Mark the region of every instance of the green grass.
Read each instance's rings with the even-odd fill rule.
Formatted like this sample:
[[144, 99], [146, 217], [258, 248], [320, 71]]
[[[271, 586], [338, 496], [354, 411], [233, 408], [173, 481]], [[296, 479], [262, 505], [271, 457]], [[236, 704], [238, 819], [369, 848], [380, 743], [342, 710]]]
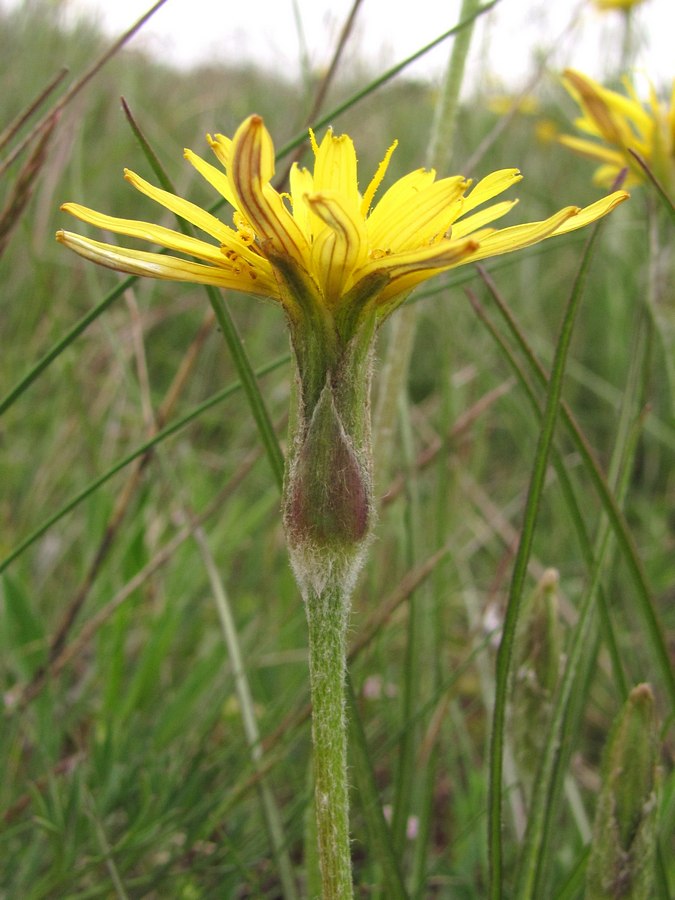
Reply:
[[[0, 662], [5, 707], [0, 734], [0, 898], [280, 897], [279, 853], [273, 853], [259, 779], [272, 795], [300, 897], [312, 875], [306, 825], [311, 796], [305, 615], [287, 561], [280, 519], [278, 485], [234, 362], [218, 326], [202, 327], [209, 303], [199, 287], [136, 281], [52, 360], [3, 412], [0, 424], [0, 562], [14, 556], [1, 575]], [[370, 560], [356, 591], [351, 629], [352, 826], [355, 878], [362, 897], [481, 898], [488, 895], [489, 761], [497, 652], [489, 634], [505, 609], [540, 434], [546, 391], [526, 348], [550, 368], [587, 236], [578, 233], [487, 266], [515, 324], [506, 320], [476, 271], [460, 270], [416, 293], [420, 317], [389, 475], [380, 477], [381, 509]], [[577, 643], [579, 609], [593, 610], [562, 730], [565, 741], [551, 796], [534, 802], [552, 813], [536, 873], [539, 897], [580, 897], [602, 747], [628, 687], [650, 681], [663, 731], [660, 868], [654, 895], [665, 899], [675, 888], [669, 841], [674, 817], [672, 760], [672, 687], [659, 654], [673, 628], [675, 426], [661, 337], [645, 319], [650, 251], [644, 188], [605, 222], [596, 241], [571, 343], [562, 394], [579, 431], [558, 413], [525, 575], [525, 592], [548, 566], [561, 572], [561, 628], [568, 657]], [[117, 101], [122, 94], [178, 191], [208, 206], [214, 201], [181, 159], [184, 145], [204, 153], [206, 131], [230, 133], [249, 111], [261, 112], [279, 148], [300, 133], [315, 85], [291, 85], [253, 71], [212, 67], [182, 74], [124, 50], [63, 110], [25, 207], [15, 217], [1, 264], [0, 402], [69, 331], [122, 281], [120, 276], [88, 265], [54, 243], [53, 232], [65, 222], [58, 203], [72, 199], [114, 214], [151, 219], [157, 211], [120, 178], [124, 165], [155, 180]], [[51, 4], [2, 15], [1, 127], [21, 113], [63, 64], [71, 84], [106, 48], [92, 27], [61, 31]], [[433, 114], [434, 92], [403, 73], [335, 118], [334, 126], [355, 136], [363, 182], [396, 136], [391, 178], [423, 164]], [[534, 221], [567, 204], [596, 200], [589, 164], [534, 138], [534, 120], [516, 116], [469, 176], [515, 164], [526, 174], [511, 221]], [[260, 372], [258, 384], [283, 448], [292, 374], [281, 312], [247, 297], [224, 298], [252, 368]], [[231, 606], [264, 750], [259, 761], [249, 748], [235, 676], [201, 549], [185, 523], [202, 514], [206, 539]], [[518, 812], [530, 821], [519, 786], [502, 796], [502, 896], [519, 898], [518, 866], [533, 845], [519, 841]], [[157, 442], [137, 473], [133, 461], [92, 490], [86, 488], [145, 443], [191, 346], [197, 350], [163, 424], [189, 421]], [[462, 108], [452, 170], [460, 170], [498, 121], [478, 95]], [[324, 112], [363, 88], [368, 74], [333, 85]], [[542, 91], [546, 115], [564, 121], [563, 97], [549, 82]], [[6, 207], [26, 152], [2, 175], [0, 210]], [[82, 492], [85, 496], [16, 556], [16, 549]], [[385, 325], [378, 349], [383, 360], [392, 329]], [[383, 826], [382, 808], [393, 808], [391, 832]], [[9, 152], [31, 130], [28, 122], [5, 150]], [[484, 311], [479, 317], [466, 296], [469, 287]]]

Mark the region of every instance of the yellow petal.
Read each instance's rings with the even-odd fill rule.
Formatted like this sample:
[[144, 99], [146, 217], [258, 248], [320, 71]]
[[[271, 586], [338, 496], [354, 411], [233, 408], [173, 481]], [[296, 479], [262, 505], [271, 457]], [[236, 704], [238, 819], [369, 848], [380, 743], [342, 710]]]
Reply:
[[487, 224], [507, 214], [518, 202], [516, 199], [512, 201], [504, 201], [490, 206], [483, 210], [468, 217], [463, 217], [452, 226], [452, 238], [457, 239], [468, 235], [483, 227]]
[[269, 183], [274, 171], [274, 153], [271, 139], [260, 116], [250, 116], [238, 129], [233, 140], [231, 165], [228, 174], [237, 196], [238, 206], [260, 238], [263, 251], [266, 255], [279, 255], [288, 257], [306, 268], [309, 263], [309, 249], [305, 237], [278, 193]]
[[362, 200], [361, 213], [364, 218], [368, 215], [376, 192], [384, 177], [388, 168], [393, 153], [399, 144], [396, 139], [388, 149], [383, 159], [379, 165], [364, 194]]
[[338, 302], [353, 271], [367, 256], [367, 240], [364, 223], [360, 216], [354, 217], [342, 205], [343, 197], [336, 192], [329, 194], [325, 192], [305, 199], [315, 214], [328, 226], [319, 235], [312, 246], [312, 269], [316, 276], [328, 305], [334, 305]]
[[627, 161], [624, 154], [618, 151], [613, 150], [599, 143], [572, 136], [563, 135], [558, 139], [561, 144], [589, 158], [612, 164], [620, 168], [627, 166]]
[[522, 176], [519, 170], [514, 168], [495, 171], [479, 181], [464, 201], [462, 215], [464, 215], [481, 204], [499, 195], [521, 180]]
[[629, 198], [629, 194], [624, 191], [618, 191], [582, 209], [575, 207], [566, 207], [544, 221], [514, 226], [495, 231], [480, 240], [480, 245], [466, 260], [470, 262], [528, 247], [554, 235], [560, 235], [588, 225], [610, 212], [620, 203]]
[[563, 76], [563, 81], [577, 100], [589, 119], [593, 122], [601, 136], [610, 143], [620, 146], [632, 146], [639, 138], [645, 139], [651, 131], [651, 120], [649, 115], [635, 97], [627, 97], [617, 92], [604, 88], [592, 79], [574, 70], [568, 69]]
[[[410, 190], [412, 183], [402, 185], [403, 178], [386, 193], [367, 222], [371, 246], [393, 252], [397, 252], [426, 244], [436, 236], [445, 232], [461, 212], [461, 197], [468, 184], [460, 175], [435, 182]], [[389, 213], [385, 216], [381, 208], [386, 200], [387, 204], [383, 209]]]
[[207, 140], [211, 148], [221, 164], [226, 171], [229, 169], [231, 157], [232, 145], [233, 140], [219, 133], [213, 137], [207, 134]]
[[55, 235], [58, 241], [85, 258], [105, 267], [129, 274], [140, 276], [148, 276], [156, 279], [214, 285], [239, 291], [278, 298], [260, 285], [257, 279], [245, 274], [237, 274], [226, 268], [204, 265], [166, 255], [142, 251], [135, 251], [91, 240], [69, 232], [59, 231]]
[[573, 70], [567, 70], [564, 74], [564, 81], [573, 87], [583, 109], [598, 128], [603, 137], [611, 143], [621, 143], [621, 135], [612, 117], [611, 112], [602, 95], [600, 87], [592, 80]]
[[139, 191], [208, 234], [221, 241], [226, 240], [231, 229], [214, 216], [193, 203], [152, 185], [130, 170], [124, 169], [124, 178]]
[[537, 243], [556, 233], [568, 219], [579, 214], [579, 208], [570, 206], [563, 209], [544, 221], [513, 226], [494, 231], [482, 239], [479, 246], [471, 255], [469, 261], [473, 262], [488, 257], [502, 254], [527, 247]]
[[[312, 214], [309, 206], [304, 198], [314, 193], [314, 182], [313, 177], [309, 170], [294, 163], [291, 168], [289, 176], [291, 198], [293, 217], [298, 226], [303, 233], [308, 243], [311, 243], [312, 236], [317, 230], [316, 226], [312, 227]], [[321, 220], [317, 220], [319, 227], [323, 227]]]
[[577, 214], [564, 222], [556, 229], [555, 234], [563, 234], [581, 228], [598, 220], [606, 215], [631, 196], [628, 192], [622, 190], [616, 191], [586, 207], [579, 210]]
[[359, 269], [357, 274], [359, 280], [376, 272], [387, 273], [392, 281], [406, 275], [430, 271], [441, 271], [454, 265], [468, 254], [477, 250], [478, 242], [471, 237], [456, 241], [447, 239], [431, 246], [409, 250], [372, 259]]
[[369, 233], [372, 246], [384, 247], [383, 237], [387, 234], [388, 225], [391, 216], [413, 199], [420, 191], [433, 184], [435, 177], [434, 170], [420, 168], [398, 179], [384, 194], [375, 206], [367, 220]]
[[226, 174], [206, 161], [189, 149], [184, 149], [184, 157], [199, 173], [206, 181], [210, 184], [236, 209], [236, 198], [235, 193]]
[[61, 206], [61, 210], [69, 213], [79, 219], [96, 227], [143, 240], [202, 259], [217, 263], [222, 261], [222, 253], [219, 246], [210, 244], [195, 238], [189, 237], [164, 227], [140, 221], [117, 218], [100, 213], [75, 203], [66, 203]]
[[[478, 242], [473, 237], [458, 241], [447, 240], [425, 249], [423, 253], [411, 251], [403, 254], [397, 254], [391, 265], [381, 266], [390, 276], [390, 281], [378, 297], [377, 305], [384, 315], [388, 315], [415, 287], [452, 267], [460, 265], [479, 247]], [[368, 272], [377, 271], [374, 261], [364, 271]]]
[[318, 193], [324, 193], [333, 192], [340, 195], [343, 206], [352, 205], [359, 207], [361, 198], [358, 192], [356, 152], [351, 138], [347, 135], [335, 136], [329, 128], [317, 150], [313, 176], [314, 190]]

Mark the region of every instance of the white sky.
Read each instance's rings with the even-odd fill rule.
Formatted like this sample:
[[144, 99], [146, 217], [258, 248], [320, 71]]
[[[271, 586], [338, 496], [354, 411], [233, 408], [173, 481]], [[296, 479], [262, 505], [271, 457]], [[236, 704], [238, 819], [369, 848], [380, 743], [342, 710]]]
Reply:
[[[195, 0], [168, 0], [133, 40], [133, 44], [184, 66], [205, 58], [258, 62], [293, 76], [300, 72], [301, 42], [296, 21], [301, 20], [304, 42], [313, 67], [320, 69], [327, 63], [342, 25], [352, 5], [350, 0]], [[582, 19], [571, 40], [558, 46], [552, 66], [573, 66], [599, 78], [616, 68], [620, 54], [623, 16], [616, 12], [600, 13], [586, 0], [503, 0], [478, 26], [473, 40], [470, 72], [488, 73], [515, 87], [523, 83], [531, 68], [535, 51], [554, 47], [572, 17], [580, 10]], [[376, 73], [403, 59], [458, 22], [461, 0], [414, 0], [398, 5], [395, 0], [363, 0], [351, 40], [352, 51], [371, 60]], [[675, 73], [673, 43], [675, 31], [675, 0], [648, 0], [632, 12], [636, 35], [641, 48], [636, 65], [658, 85], [669, 85]], [[152, 0], [60, 0], [71, 14], [80, 9], [96, 17], [111, 36], [123, 31], [152, 5]], [[412, 75], [437, 77], [442, 71], [451, 44], [446, 42], [407, 71]], [[5, 4], [15, 4], [19, 0], [4, 0]]]

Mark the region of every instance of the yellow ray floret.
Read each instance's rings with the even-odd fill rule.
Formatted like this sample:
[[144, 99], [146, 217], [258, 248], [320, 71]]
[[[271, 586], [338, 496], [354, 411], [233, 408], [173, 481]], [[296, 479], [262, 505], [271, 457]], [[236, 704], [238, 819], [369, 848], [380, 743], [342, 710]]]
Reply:
[[[204, 209], [125, 170], [125, 179], [142, 193], [195, 227], [205, 238], [189, 236], [163, 226], [104, 215], [79, 204], [65, 203], [62, 210], [99, 229], [147, 242], [188, 257], [182, 258], [158, 252], [122, 248], [61, 230], [57, 239], [79, 254], [102, 265], [128, 273], [163, 279], [216, 285], [273, 299], [294, 316], [301, 304], [293, 298], [294, 285], [303, 285], [305, 306], [308, 293], [315, 308], [335, 312], [348, 302], [370, 303], [384, 317], [400, 304], [415, 286], [438, 273], [463, 264], [526, 247], [557, 234], [577, 229], [607, 214], [629, 195], [620, 190], [582, 210], [569, 206], [542, 222], [497, 229], [491, 225], [511, 210], [517, 200], [492, 201], [522, 178], [518, 169], [494, 171], [471, 188], [471, 182], [460, 176], [437, 179], [434, 170], [418, 169], [395, 181], [376, 202], [376, 196], [396, 146], [392, 144], [363, 195], [358, 188], [356, 152], [351, 137], [327, 131], [320, 143], [311, 135], [314, 164], [311, 170], [294, 164], [290, 173], [290, 193], [280, 193], [272, 184], [275, 157], [272, 140], [259, 116], [251, 116], [240, 125], [232, 139], [219, 135], [207, 138], [221, 169], [186, 149], [185, 157], [200, 175], [230, 204], [231, 226]], [[597, 157], [609, 165], [614, 159], [605, 155]]]

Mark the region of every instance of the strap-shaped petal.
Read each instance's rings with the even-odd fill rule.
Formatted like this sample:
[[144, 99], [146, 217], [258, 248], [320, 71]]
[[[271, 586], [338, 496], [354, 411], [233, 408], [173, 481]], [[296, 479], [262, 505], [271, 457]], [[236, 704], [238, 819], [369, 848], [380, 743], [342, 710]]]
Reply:
[[371, 246], [394, 252], [399, 252], [426, 244], [436, 236], [445, 232], [462, 210], [461, 197], [468, 183], [462, 176], [455, 176], [409, 190], [410, 184], [392, 195], [392, 199], [399, 195], [396, 204], [392, 206], [385, 221], [380, 212], [380, 206], [394, 189], [394, 185], [373, 212], [368, 222]]
[[218, 264], [223, 258], [220, 246], [211, 244], [158, 225], [135, 220], [130, 220], [109, 216], [75, 203], [66, 203], [61, 206], [61, 210], [69, 213], [79, 219], [96, 227], [131, 237], [148, 241], [157, 245]]
[[388, 168], [391, 158], [398, 145], [398, 141], [396, 139], [388, 149], [383, 159], [380, 163], [364, 194], [362, 199], [361, 212], [364, 218], [368, 215], [376, 192], [384, 177]]
[[579, 209], [575, 216], [571, 217], [562, 223], [555, 231], [556, 235], [570, 232], [576, 230], [594, 222], [606, 215], [631, 196], [628, 192], [621, 190], [614, 192], [583, 208]]
[[335, 136], [329, 128], [317, 150], [314, 171], [314, 189], [317, 193], [332, 192], [339, 195], [345, 208], [353, 206], [359, 207], [361, 199], [358, 191], [357, 170], [357, 160], [354, 145], [351, 139], [348, 135]]
[[587, 116], [595, 125], [606, 141], [622, 146], [627, 146], [634, 142], [636, 134], [627, 123], [632, 123], [634, 129], [644, 137], [648, 134], [651, 125], [650, 118], [639, 102], [616, 92], [604, 88], [591, 79], [574, 70], [565, 70], [563, 81], [575, 96]]
[[291, 168], [289, 175], [290, 189], [293, 218], [304, 235], [308, 244], [311, 244], [313, 234], [323, 227], [323, 221], [317, 218], [313, 224], [313, 214], [305, 198], [314, 193], [314, 182], [312, 174], [307, 168], [301, 167], [294, 163]]
[[256, 247], [243, 240], [240, 232], [220, 223], [218, 231], [219, 244], [217, 247], [208, 243], [165, 227], [141, 221], [123, 219], [106, 215], [76, 203], [67, 203], [62, 205], [61, 209], [90, 224], [121, 234], [149, 241], [172, 250], [177, 250], [193, 256], [220, 264], [224, 256], [240, 260], [249, 267], [264, 273], [270, 285], [274, 283], [270, 262], [258, 252]]
[[216, 217], [195, 204], [167, 191], [154, 186], [130, 170], [124, 169], [124, 178], [143, 194], [186, 220], [196, 227], [220, 241], [227, 240], [230, 229]]
[[312, 269], [317, 277], [327, 303], [331, 307], [338, 302], [353, 272], [367, 258], [367, 239], [365, 224], [359, 214], [352, 216], [342, 204], [342, 196], [334, 192], [325, 192], [305, 198], [311, 209], [328, 227], [323, 230], [316, 239], [312, 247]]
[[306, 269], [309, 263], [309, 249], [305, 237], [279, 194], [269, 183], [274, 173], [274, 151], [272, 142], [260, 116], [250, 116], [238, 129], [233, 140], [231, 165], [228, 174], [237, 196], [238, 206], [254, 229], [263, 244], [265, 252], [288, 257]]
[[[478, 247], [478, 241], [472, 237], [457, 241], [447, 240], [428, 248], [421, 252], [410, 251], [396, 255], [391, 264], [387, 265], [388, 258], [379, 261], [380, 266], [389, 274], [390, 280], [378, 296], [377, 305], [387, 315], [400, 304], [410, 292], [421, 283], [454, 266], [462, 264]], [[375, 272], [378, 261], [373, 261], [358, 274]]]
[[502, 193], [523, 179], [519, 170], [515, 168], [508, 168], [493, 172], [479, 181], [464, 200], [462, 215], [464, 215], [476, 207]]
[[626, 191], [618, 191], [584, 208], [571, 206], [564, 208], [545, 220], [538, 222], [518, 225], [495, 231], [480, 240], [480, 246], [468, 256], [467, 261], [472, 262], [491, 256], [498, 255], [527, 247], [554, 235], [564, 234], [585, 226], [604, 216], [630, 196]]
[[384, 247], [383, 237], [387, 234], [388, 224], [392, 216], [398, 209], [414, 199], [415, 195], [426, 188], [434, 182], [435, 174], [434, 170], [420, 168], [404, 176], [391, 185], [377, 203], [367, 219], [370, 238], [372, 247]]
[[230, 205], [237, 209], [235, 193], [226, 174], [212, 165], [189, 149], [184, 149], [184, 158], [198, 171], [201, 176], [225, 198]]
[[392, 280], [406, 274], [431, 270], [442, 270], [448, 268], [477, 248], [477, 241], [472, 237], [456, 240], [448, 239], [430, 246], [404, 251], [394, 254], [386, 255], [369, 260], [356, 274], [359, 280], [375, 272], [380, 272], [388, 274]]
[[214, 137], [207, 133], [207, 140], [211, 148], [226, 172], [229, 168], [231, 159], [232, 143], [232, 139], [218, 133]]
[[518, 200], [504, 201], [494, 204], [479, 212], [467, 217], [463, 217], [452, 226], [452, 238], [456, 239], [470, 235], [479, 229], [505, 215], [518, 203]]
[[569, 135], [561, 135], [558, 140], [563, 145], [589, 158], [612, 164], [620, 168], [626, 164], [626, 160], [624, 154], [593, 141], [587, 140]]
[[246, 270], [238, 273], [229, 268], [204, 265], [166, 255], [143, 251], [136, 251], [92, 240], [70, 232], [58, 231], [56, 235], [57, 240], [83, 257], [105, 267], [133, 275], [148, 276], [156, 279], [214, 285], [243, 292], [267, 296], [278, 299], [262, 281]]

